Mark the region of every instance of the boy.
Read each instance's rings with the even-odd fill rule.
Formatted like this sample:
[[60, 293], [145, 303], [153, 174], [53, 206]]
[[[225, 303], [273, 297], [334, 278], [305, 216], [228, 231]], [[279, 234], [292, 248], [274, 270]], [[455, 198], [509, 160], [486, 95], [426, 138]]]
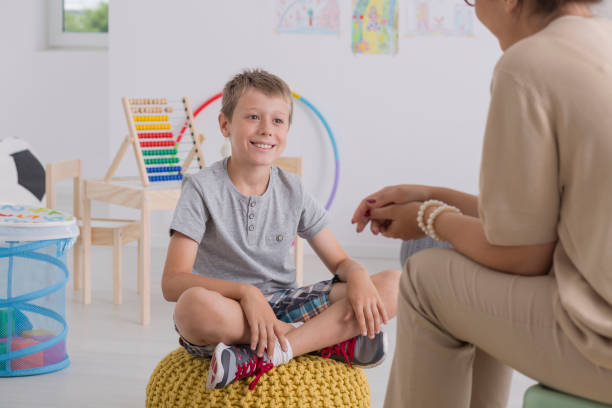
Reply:
[[[317, 351], [321, 355], [368, 367], [380, 364], [384, 358], [386, 340], [379, 326], [395, 316], [399, 271], [389, 270], [372, 276], [359, 264], [347, 256], [327, 227], [327, 213], [303, 190], [299, 176], [285, 172], [271, 165], [283, 152], [292, 118], [292, 97], [289, 88], [281, 79], [262, 70], [252, 70], [237, 74], [224, 88], [219, 124], [222, 133], [231, 143], [231, 156], [185, 179], [171, 225], [171, 238], [162, 279], [162, 291], [166, 300], [177, 302], [173, 318], [182, 344], [190, 354], [211, 358], [206, 388], [219, 388], [241, 378], [257, 375], [251, 385], [252, 389], [263, 373], [295, 356]], [[295, 288], [295, 273], [290, 254], [291, 242], [296, 233], [305, 238], [335, 277], [303, 288]]]

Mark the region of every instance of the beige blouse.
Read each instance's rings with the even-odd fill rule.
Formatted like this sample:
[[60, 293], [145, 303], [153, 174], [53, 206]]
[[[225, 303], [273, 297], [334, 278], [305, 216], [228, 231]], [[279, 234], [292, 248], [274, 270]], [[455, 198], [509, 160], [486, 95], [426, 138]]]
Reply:
[[479, 210], [488, 241], [496, 245], [532, 245], [557, 241], [552, 268], [558, 284], [558, 293], [554, 305], [557, 320], [563, 331], [583, 354], [595, 364], [612, 369], [612, 20], [564, 16], [555, 20], [538, 33], [515, 44], [506, 51], [496, 66], [492, 83], [492, 97], [484, 141], [480, 180]]

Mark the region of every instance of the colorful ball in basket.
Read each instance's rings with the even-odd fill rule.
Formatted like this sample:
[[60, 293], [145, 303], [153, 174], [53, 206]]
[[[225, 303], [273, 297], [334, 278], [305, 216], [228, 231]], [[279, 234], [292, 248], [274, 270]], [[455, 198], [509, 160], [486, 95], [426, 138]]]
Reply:
[[[330, 140], [334, 154], [335, 164], [334, 182], [333, 185], [332, 190], [325, 206], [328, 211], [333, 201], [338, 187], [340, 166], [338, 150], [334, 135], [327, 121], [318, 109], [308, 100], [302, 96], [292, 91], [292, 96], [310, 109], [317, 117], [321, 122], [325, 128]], [[222, 97], [223, 93], [218, 93], [205, 101], [194, 111], [193, 116], [194, 118], [209, 105]], [[184, 128], [180, 133], [184, 132]]]
[[67, 324], [65, 318], [65, 287], [69, 274], [65, 261], [65, 253], [72, 246], [78, 235], [78, 228], [73, 217], [58, 211], [40, 207], [0, 203], [0, 377], [7, 377], [40, 374], [56, 371], [69, 366], [69, 360], [66, 350]]

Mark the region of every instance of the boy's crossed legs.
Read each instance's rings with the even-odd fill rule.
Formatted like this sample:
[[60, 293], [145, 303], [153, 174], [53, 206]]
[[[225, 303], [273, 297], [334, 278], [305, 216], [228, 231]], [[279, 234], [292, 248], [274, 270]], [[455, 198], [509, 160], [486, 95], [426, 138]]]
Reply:
[[[211, 355], [213, 345], [218, 349], [227, 345], [245, 345], [235, 348], [237, 359], [249, 359], [256, 354], [248, 346], [252, 338], [249, 325], [241, 306], [237, 301], [200, 287], [194, 287], [185, 291], [178, 299], [174, 316], [177, 329], [181, 336], [181, 344], [192, 354], [203, 356]], [[286, 310], [275, 310], [277, 317], [287, 320], [307, 321], [299, 327], [281, 321], [284, 333], [292, 351], [293, 357], [320, 350], [358, 336], [361, 331], [358, 323], [355, 318], [346, 321], [345, 316], [353, 309], [346, 298], [347, 284], [340, 282], [333, 285], [328, 281], [312, 285], [318, 290], [328, 291], [328, 300], [316, 310], [309, 311], [315, 317], [303, 316], [282, 316]], [[393, 318], [396, 313], [398, 284], [400, 272], [396, 270], [389, 270], [370, 276], [384, 304], [389, 318]], [[266, 370], [272, 367], [266, 355]], [[376, 339], [382, 339], [380, 332]], [[253, 373], [254, 365], [248, 372]], [[274, 354], [282, 352], [275, 349]], [[373, 332], [373, 326], [368, 331]], [[367, 341], [362, 337], [361, 342]]]

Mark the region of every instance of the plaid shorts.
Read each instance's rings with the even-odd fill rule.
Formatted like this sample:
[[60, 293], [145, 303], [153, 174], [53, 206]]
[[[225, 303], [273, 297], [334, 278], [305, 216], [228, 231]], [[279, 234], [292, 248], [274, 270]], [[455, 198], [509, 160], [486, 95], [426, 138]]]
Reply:
[[[289, 323], [296, 322], [305, 322], [324, 311], [329, 307], [329, 294], [333, 284], [333, 280], [326, 280], [305, 287], [284, 289], [278, 290], [266, 296], [266, 299], [279, 320]], [[204, 357], [208, 358], [212, 356], [213, 347], [209, 345], [204, 346], [198, 345], [194, 345], [182, 337], [179, 332], [179, 344], [184, 347], [188, 353], [199, 357]]]

